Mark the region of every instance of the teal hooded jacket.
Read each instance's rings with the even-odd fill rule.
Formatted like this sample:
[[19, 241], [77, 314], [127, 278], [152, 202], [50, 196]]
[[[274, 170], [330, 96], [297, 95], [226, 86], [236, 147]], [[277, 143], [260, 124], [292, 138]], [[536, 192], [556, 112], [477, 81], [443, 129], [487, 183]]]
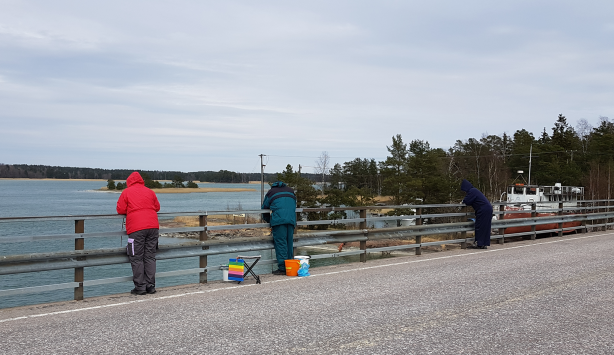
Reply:
[[289, 224], [296, 225], [296, 197], [294, 190], [281, 181], [277, 181], [272, 184], [270, 189], [267, 193], [261, 208], [264, 209], [271, 209], [271, 214], [262, 214], [263, 218], [266, 222], [270, 223], [271, 227], [284, 224]]

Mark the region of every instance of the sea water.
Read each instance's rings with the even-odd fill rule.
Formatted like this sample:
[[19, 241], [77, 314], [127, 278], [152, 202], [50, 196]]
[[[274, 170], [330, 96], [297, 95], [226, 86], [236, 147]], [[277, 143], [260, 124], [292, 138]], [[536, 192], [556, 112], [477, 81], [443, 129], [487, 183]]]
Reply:
[[[115, 214], [115, 208], [119, 193], [97, 190], [106, 185], [106, 181], [34, 180], [0, 180], [0, 217], [53, 216]], [[254, 191], [168, 194], [158, 194], [162, 212], [183, 212], [237, 210], [256, 210], [260, 208], [260, 184], [198, 184], [202, 187], [231, 188], [250, 188]], [[0, 223], [0, 237], [70, 234], [74, 232], [74, 221], [30, 221]], [[72, 282], [74, 278], [74, 269], [7, 275], [0, 275], [0, 290]], [[0, 256], [9, 255], [74, 250], [74, 239], [0, 243]], [[73, 299], [73, 289], [52, 291], [15, 296], [0, 297], [0, 308]], [[85, 279], [90, 280], [124, 276], [131, 276], [130, 264], [121, 264], [84, 268]], [[126, 292], [134, 287], [130, 281], [105, 285], [85, 287], [84, 298]], [[85, 220], [85, 232], [113, 232], [122, 230], [122, 219]], [[199, 257], [157, 261], [157, 272], [196, 268], [199, 264]], [[85, 249], [114, 248], [125, 246], [126, 237], [106, 237], [102, 238], [85, 238]], [[157, 278], [156, 283], [158, 287], [197, 283], [199, 275], [189, 275]], [[235, 255], [216, 255], [208, 257], [208, 265], [222, 265]], [[184, 238], [160, 237], [160, 245], [185, 242]], [[209, 280], [221, 280], [221, 271], [209, 271]], [[271, 273], [271, 265], [263, 265], [256, 268], [257, 273]], [[260, 251], [264, 260], [273, 258], [271, 251]]]

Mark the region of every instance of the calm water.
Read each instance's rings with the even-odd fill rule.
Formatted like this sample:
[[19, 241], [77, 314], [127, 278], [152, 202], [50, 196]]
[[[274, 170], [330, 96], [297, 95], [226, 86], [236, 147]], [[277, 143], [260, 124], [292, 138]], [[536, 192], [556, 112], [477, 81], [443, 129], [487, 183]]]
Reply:
[[[105, 214], [115, 214], [115, 207], [119, 194], [115, 193], [94, 191], [107, 184], [102, 181], [6, 180], [0, 180], [0, 217]], [[207, 211], [234, 209], [260, 209], [260, 184], [200, 184], [200, 186], [221, 187], [241, 187], [252, 188], [257, 191], [243, 192], [222, 192], [182, 194], [158, 194], [162, 212]], [[45, 221], [43, 222], [26, 222], [0, 223], [0, 237], [27, 235], [67, 234], [74, 232], [74, 221]], [[70, 269], [53, 271], [0, 276], [0, 289], [8, 289], [58, 283], [71, 282], [74, 276], [74, 271]], [[74, 240], [46, 240], [34, 243], [30, 242], [18, 243], [0, 243], [0, 255], [8, 255], [69, 250], [74, 249]], [[73, 299], [71, 289], [0, 298], [0, 308]], [[89, 280], [132, 275], [129, 264], [115, 265], [85, 268], [85, 279]], [[85, 287], [85, 297], [125, 292], [134, 287], [131, 282], [105, 285]], [[122, 223], [121, 219], [105, 220], [85, 220], [85, 232], [121, 231]], [[198, 258], [182, 258], [184, 259], [162, 260], [157, 262], [158, 271], [169, 271], [198, 267]], [[108, 238], [85, 238], [85, 249], [91, 249], [119, 247], [125, 245], [126, 238], [110, 237]], [[198, 274], [184, 276], [157, 278], [157, 285], [161, 287], [198, 282]], [[209, 256], [209, 265], [220, 265], [226, 263], [230, 255]], [[161, 237], [160, 244], [176, 243], [186, 241], [182, 239]], [[221, 271], [213, 271], [208, 274], [211, 280], [221, 279]], [[271, 272], [271, 266], [261, 266], [259, 272]], [[263, 252], [263, 259], [271, 259], [271, 252]]]
[[[0, 217], [108, 214], [115, 214], [115, 207], [119, 194], [115, 193], [94, 191], [107, 184], [101, 181], [9, 180], [0, 180]], [[254, 210], [260, 208], [260, 184], [200, 184], [201, 187], [211, 187], [252, 188], [256, 191], [242, 192], [196, 193], [186, 194], [158, 194], [162, 212], [183, 212], [231, 210], [235, 209]], [[0, 289], [8, 289], [71, 282], [74, 276], [74, 269], [7, 275], [0, 275]], [[45, 221], [43, 222], [22, 222], [0, 223], [0, 237], [34, 235], [67, 234], [74, 232], [74, 221]], [[0, 243], [0, 256], [31, 253], [74, 250], [74, 240], [44, 241], [34, 242]], [[0, 308], [67, 300], [73, 299], [73, 289], [52, 291], [0, 298]], [[125, 276], [131, 276], [130, 264], [123, 264], [85, 268], [85, 279], [89, 280]], [[89, 297], [127, 292], [134, 287], [131, 282], [85, 287], [85, 298]], [[185, 269], [198, 267], [198, 257], [157, 261], [157, 268], [159, 272]], [[112, 220], [85, 220], [85, 232], [121, 231], [121, 219]], [[85, 238], [85, 249], [111, 248], [125, 245], [125, 238], [111, 237], [107, 238]], [[156, 284], [160, 287], [194, 283], [198, 283], [198, 275], [157, 278]], [[358, 256], [340, 258], [313, 260], [312, 266], [358, 261]], [[229, 258], [236, 255], [218, 255], [208, 257], [210, 266], [226, 264]], [[160, 245], [186, 241], [182, 239], [160, 237]], [[271, 273], [272, 265], [264, 265], [256, 268], [256, 273]], [[208, 276], [210, 280], [220, 280], [222, 276], [221, 271], [211, 271]], [[264, 260], [274, 258], [273, 251], [261, 251]], [[312, 250], [299, 249], [300, 254], [313, 254]]]

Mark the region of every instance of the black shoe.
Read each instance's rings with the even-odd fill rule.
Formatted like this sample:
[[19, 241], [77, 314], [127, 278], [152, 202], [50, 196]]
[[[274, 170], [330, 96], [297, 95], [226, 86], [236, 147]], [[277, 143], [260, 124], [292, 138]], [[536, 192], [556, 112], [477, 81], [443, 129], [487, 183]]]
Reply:
[[151, 285], [146, 288], [146, 293], [149, 294], [153, 294], [157, 292], [155, 288], [155, 285]]
[[487, 249], [487, 246], [486, 246], [470, 245], [468, 246], [467, 247], [467, 248], [472, 249]]
[[286, 271], [284, 270], [278, 270], [280, 269], [273, 271], [272, 274], [275, 275], [286, 275]]
[[147, 292], [144, 290], [138, 290], [135, 288], [136, 289], [132, 289], [130, 293], [136, 295], [145, 295]]

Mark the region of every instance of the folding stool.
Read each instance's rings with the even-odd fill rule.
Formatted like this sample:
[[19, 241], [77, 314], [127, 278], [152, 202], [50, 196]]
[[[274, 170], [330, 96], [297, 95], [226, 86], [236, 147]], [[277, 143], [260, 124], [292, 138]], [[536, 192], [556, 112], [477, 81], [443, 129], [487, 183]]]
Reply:
[[[254, 267], [260, 259], [262, 255], [257, 255], [259, 256], [237, 256], [237, 259], [243, 259], [246, 268], [245, 268], [243, 276], [244, 280], [250, 273], [255, 279], [257, 284], [261, 284], [260, 278], [253, 270]], [[251, 264], [247, 261], [252, 260]], [[238, 281], [239, 284], [242, 281]]]

